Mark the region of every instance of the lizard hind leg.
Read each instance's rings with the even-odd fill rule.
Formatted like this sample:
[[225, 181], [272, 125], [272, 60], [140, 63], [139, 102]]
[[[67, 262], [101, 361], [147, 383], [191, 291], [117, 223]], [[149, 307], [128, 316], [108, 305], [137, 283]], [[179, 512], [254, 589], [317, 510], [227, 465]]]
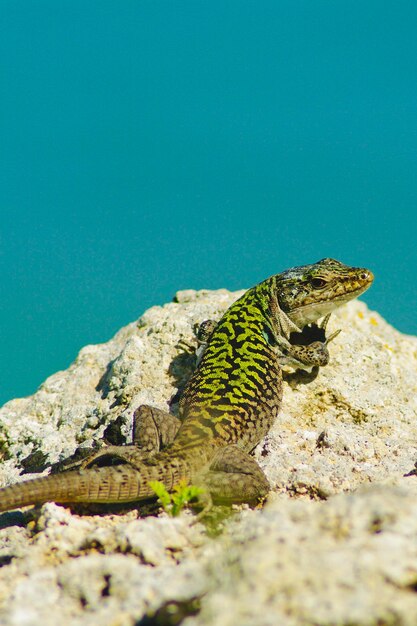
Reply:
[[172, 443], [179, 428], [181, 421], [176, 417], [169, 413], [148, 405], [141, 405], [135, 410], [133, 418], [133, 431], [132, 435], [133, 443], [124, 445], [113, 445], [105, 446], [94, 452], [82, 461], [81, 467], [86, 468], [90, 467], [100, 461], [104, 461], [107, 459], [119, 461], [129, 464], [134, 467], [139, 467], [144, 460], [149, 458]]
[[202, 477], [202, 484], [209, 492], [214, 502], [223, 504], [244, 503], [252, 503], [266, 496], [271, 488], [263, 471], [257, 463], [254, 458], [237, 446], [233, 444], [221, 449], [215, 457], [209, 469]]

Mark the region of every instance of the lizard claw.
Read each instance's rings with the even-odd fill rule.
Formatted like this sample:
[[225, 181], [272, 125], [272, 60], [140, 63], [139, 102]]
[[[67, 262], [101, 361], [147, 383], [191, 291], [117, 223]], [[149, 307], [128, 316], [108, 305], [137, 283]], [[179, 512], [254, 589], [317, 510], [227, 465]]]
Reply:
[[[318, 327], [324, 331], [326, 330], [328, 322], [331, 316], [331, 312], [324, 317], [322, 321], [318, 326]], [[328, 345], [341, 331], [341, 329], [339, 329], [334, 332], [325, 340], [324, 345]]]
[[341, 329], [338, 329], [332, 333], [326, 340], [323, 344], [327, 346], [341, 331]]
[[328, 322], [331, 316], [331, 312], [324, 317], [322, 321], [318, 326], [320, 328], [324, 330], [326, 329]]

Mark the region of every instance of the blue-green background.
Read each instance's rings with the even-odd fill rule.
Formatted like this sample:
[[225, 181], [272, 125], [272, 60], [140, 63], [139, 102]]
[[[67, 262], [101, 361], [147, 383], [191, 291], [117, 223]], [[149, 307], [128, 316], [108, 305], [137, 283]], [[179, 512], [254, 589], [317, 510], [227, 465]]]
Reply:
[[356, 0], [187, 1], [129, 0], [0, 0], [0, 212], [1, 336], [0, 401], [31, 393], [46, 376], [70, 363], [84, 344], [105, 341], [121, 326], [138, 317], [148, 306], [169, 301], [176, 290], [186, 288], [243, 288], [285, 268], [331, 256], [350, 264], [370, 266], [377, 280], [364, 299], [402, 331], [416, 334], [417, 84], [417, 3]]

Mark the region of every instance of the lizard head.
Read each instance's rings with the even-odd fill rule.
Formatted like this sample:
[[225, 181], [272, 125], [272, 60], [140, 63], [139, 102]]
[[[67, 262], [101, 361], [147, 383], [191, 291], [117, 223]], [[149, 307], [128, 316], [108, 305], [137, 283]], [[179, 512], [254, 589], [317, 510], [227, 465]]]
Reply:
[[292, 268], [278, 275], [279, 279], [277, 283], [279, 304], [293, 322], [302, 327], [326, 315], [346, 302], [357, 297], [370, 287], [374, 278], [373, 273], [365, 268], [351, 267], [331, 258], [326, 258], [313, 264]]

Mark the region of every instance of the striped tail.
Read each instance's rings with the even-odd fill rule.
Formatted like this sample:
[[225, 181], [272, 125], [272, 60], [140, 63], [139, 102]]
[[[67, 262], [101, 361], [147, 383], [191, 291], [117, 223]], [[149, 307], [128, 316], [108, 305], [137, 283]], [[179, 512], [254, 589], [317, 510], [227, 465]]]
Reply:
[[149, 485], [150, 481], [157, 480], [163, 483], [169, 492], [183, 478], [189, 477], [189, 469], [186, 463], [177, 459], [151, 466], [144, 465], [138, 470], [129, 465], [122, 465], [110, 467], [94, 467], [86, 469], [64, 472], [21, 482], [0, 489], [0, 512], [14, 509], [24, 506], [48, 502], [67, 503], [113, 503], [132, 502], [155, 497], [155, 493]]

